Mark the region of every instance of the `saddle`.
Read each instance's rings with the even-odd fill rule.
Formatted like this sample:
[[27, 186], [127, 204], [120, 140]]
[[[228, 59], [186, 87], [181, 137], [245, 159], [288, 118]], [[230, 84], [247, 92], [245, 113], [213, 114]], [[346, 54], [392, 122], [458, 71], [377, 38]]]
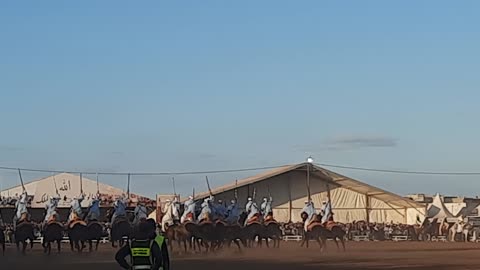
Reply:
[[249, 219], [246, 224], [247, 226], [252, 224], [255, 223], [259, 223], [260, 225], [260, 214], [258, 213], [256, 214]]
[[78, 213], [72, 212], [70, 216], [71, 221], [69, 222], [68, 226], [70, 229], [74, 227], [76, 224], [80, 224], [85, 226], [87, 225], [86, 222], [81, 219], [80, 218], [77, 214]]
[[333, 227], [334, 227], [338, 224], [335, 222], [330, 220], [326, 222], [323, 225], [325, 228], [331, 231]]
[[269, 216], [268, 214], [264, 220], [264, 223], [267, 224], [273, 223], [277, 223], [275, 219], [274, 220], [273, 215], [269, 214]]
[[215, 224], [221, 224], [225, 226], [227, 226], [227, 223], [224, 221], [219, 219], [215, 221]]
[[128, 220], [126, 216], [117, 216], [115, 219], [114, 224], [113, 222], [112, 226], [121, 222], [128, 222]]
[[184, 223], [188, 222], [192, 222], [194, 219], [193, 213], [190, 213], [186, 214], [184, 221]]

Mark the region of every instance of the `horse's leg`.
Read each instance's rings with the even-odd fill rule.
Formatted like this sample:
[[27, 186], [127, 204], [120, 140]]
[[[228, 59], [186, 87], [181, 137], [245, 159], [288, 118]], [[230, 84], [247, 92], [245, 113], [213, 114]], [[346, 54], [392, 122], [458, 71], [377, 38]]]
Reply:
[[100, 243], [101, 239], [100, 238], [98, 239], [97, 240], [95, 248], [95, 251], [98, 251], [98, 247]]
[[336, 238], [338, 237], [333, 237], [332, 239], [335, 243], [337, 247], [337, 250], [341, 249], [339, 247], [339, 245], [337, 239]]
[[344, 237], [340, 238], [340, 239], [344, 253], [346, 251], [345, 246], [345, 240], [342, 238]]
[[[238, 247], [238, 251], [241, 252], [242, 251], [241, 248], [239, 241], [239, 240], [236, 239], [232, 241], [234, 241], [234, 242], [237, 246]], [[231, 243], [230, 241], [229, 243]]]
[[61, 251], [61, 240], [57, 240], [56, 243], [57, 241], [57, 251], [59, 255]]
[[327, 241], [327, 238], [324, 236], [320, 236], [320, 239], [322, 243], [322, 252], [327, 250], [327, 243], [326, 245]]
[[187, 253], [187, 242], [184, 238], [182, 241], [184, 246], [184, 252]]
[[26, 253], [27, 244], [26, 241], [23, 241], [22, 244], [22, 254], [25, 255]]
[[70, 243], [71, 251], [74, 252], [75, 251], [74, 248], [74, 242], [71, 238], [69, 242]]
[[89, 252], [92, 252], [93, 250], [93, 240], [89, 239], [91, 240], [88, 240], [89, 248]]
[[[323, 252], [323, 245], [320, 239], [320, 237], [319, 237], [315, 238], [315, 239], [319, 245], [320, 251]], [[308, 248], [308, 243], [307, 246]]]

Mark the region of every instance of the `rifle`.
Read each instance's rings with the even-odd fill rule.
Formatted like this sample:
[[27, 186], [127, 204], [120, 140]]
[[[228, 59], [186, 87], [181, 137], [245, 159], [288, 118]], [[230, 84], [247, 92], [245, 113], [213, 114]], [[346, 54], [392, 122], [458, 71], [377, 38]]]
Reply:
[[206, 180], [207, 186], [211, 197], [212, 196], [213, 196], [210, 186], [208, 176], [206, 176]]
[[23, 191], [26, 191], [23, 180], [21, 173], [21, 171], [22, 170], [18, 169], [19, 176], [21, 184]]
[[255, 199], [256, 193], [256, 189], [255, 186], [253, 190], [252, 201], [256, 200]]
[[238, 180], [236, 180], [235, 182], [234, 197], [234, 198], [237, 202], [238, 198], [238, 191], [237, 187], [238, 183]]
[[175, 179], [176, 178], [172, 177], [172, 182], [174, 194], [175, 197], [177, 195], [176, 192]]
[[54, 185], [56, 192], [57, 195], [59, 195], [58, 189], [56, 184], [55, 175], [56, 174], [52, 174]]

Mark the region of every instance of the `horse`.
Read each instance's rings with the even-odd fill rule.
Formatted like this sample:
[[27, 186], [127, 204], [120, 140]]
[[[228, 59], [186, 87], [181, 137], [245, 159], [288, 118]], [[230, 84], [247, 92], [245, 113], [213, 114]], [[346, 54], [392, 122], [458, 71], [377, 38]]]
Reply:
[[0, 227], [0, 246], [2, 249], [2, 256], [4, 255], [6, 247], [5, 244], [5, 229], [1, 224]]
[[75, 248], [78, 252], [82, 252], [85, 247], [85, 243], [87, 234], [87, 226], [86, 222], [80, 219], [75, 212], [72, 212], [71, 215], [70, 221], [67, 225], [67, 230], [71, 248], [72, 251], [75, 251]]
[[35, 238], [34, 231], [34, 226], [28, 219], [28, 215], [27, 213], [23, 213], [16, 226], [15, 232], [14, 233], [16, 246], [18, 251], [20, 250], [20, 243], [22, 243], [22, 254], [26, 254], [27, 239], [30, 243], [31, 248], [33, 248], [33, 242]]
[[190, 246], [191, 249], [192, 245], [191, 241], [189, 241], [191, 238], [191, 233], [185, 228], [184, 224], [174, 224], [172, 225], [167, 227], [167, 232], [166, 230], [165, 235], [168, 240], [168, 244], [171, 251], [173, 251], [173, 241], [177, 241], [178, 246], [180, 249], [183, 242], [184, 252], [187, 253], [187, 241], [189, 242]]
[[[247, 221], [245, 227], [243, 228], [243, 232], [247, 242], [247, 247], [253, 247], [253, 242], [258, 239], [257, 246], [261, 246], [262, 238], [265, 233], [265, 226], [261, 223], [260, 222], [261, 217], [259, 213], [255, 214], [250, 220]], [[240, 220], [240, 224], [244, 224], [246, 219], [249, 217], [245, 214], [241, 215]]]
[[[124, 237], [125, 238], [130, 239], [132, 234], [132, 227], [126, 216], [117, 216], [113, 224], [111, 224], [110, 239], [113, 248], [114, 248], [118, 247], [114, 244], [118, 241], [119, 242], [119, 246], [122, 247], [125, 243]], [[110, 221], [113, 215], [113, 212], [109, 210], [107, 213], [107, 217]]]
[[95, 252], [96, 250], [97, 252], [100, 241], [104, 234], [104, 227], [98, 221], [94, 220], [90, 220], [87, 225], [86, 232], [86, 240], [88, 241], [89, 245], [89, 251], [92, 252], [93, 250], [93, 241], [95, 240], [96, 241], [95, 248]]
[[[338, 239], [342, 245], [343, 251], [345, 251], [345, 238], [346, 232], [342, 228], [342, 227], [338, 225], [331, 220], [326, 222], [326, 224], [322, 224], [318, 221], [322, 219], [319, 216], [312, 224], [309, 231], [305, 232], [305, 236], [301, 244], [302, 247], [306, 243], [308, 249], [308, 244], [309, 238], [313, 238], [319, 242], [321, 250], [326, 249], [326, 239], [332, 239], [335, 243], [338, 249], [340, 249], [339, 245], [337, 241]], [[304, 212], [302, 212], [301, 217], [304, 222], [306, 222], [308, 215]]]
[[280, 225], [273, 219], [273, 215], [269, 214], [267, 216], [264, 221], [264, 225], [265, 227], [263, 231], [264, 233], [261, 238], [264, 238], [266, 242], [266, 246], [269, 247], [269, 244], [268, 239], [272, 239], [273, 240], [274, 248], [279, 248], [280, 246], [280, 242], [282, 238], [282, 232], [280, 228]]
[[60, 223], [54, 220], [52, 220], [46, 224], [44, 229], [43, 232], [43, 241], [42, 245], [44, 249], [44, 253], [51, 254], [51, 244], [55, 242], [57, 243], [57, 253], [61, 253], [61, 242], [63, 238], [64, 234], [64, 226]]

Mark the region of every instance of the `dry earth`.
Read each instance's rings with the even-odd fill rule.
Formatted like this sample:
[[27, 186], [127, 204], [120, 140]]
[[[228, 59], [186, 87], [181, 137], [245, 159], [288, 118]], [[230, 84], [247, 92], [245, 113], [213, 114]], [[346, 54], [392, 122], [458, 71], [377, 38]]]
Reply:
[[[298, 243], [282, 243], [281, 249], [256, 248], [240, 253], [230, 250], [208, 255], [181, 255], [173, 254], [172, 270], [194, 269], [225, 270], [240, 270], [275, 269], [279, 270], [324, 269], [388, 269], [392, 270], [403, 269], [434, 269], [439, 270], [462, 269], [480, 269], [480, 244], [470, 243], [435, 243], [403, 242], [399, 243], [387, 242], [347, 242], [347, 252], [338, 252], [332, 243], [329, 243], [329, 250], [323, 254], [319, 253], [318, 246], [312, 244], [309, 249], [299, 247]], [[13, 247], [9, 247], [5, 255], [0, 258], [1, 269], [51, 269], [65, 269], [72, 270], [79, 269], [98, 270], [120, 269], [113, 259], [115, 251], [107, 245], [103, 245], [98, 252], [90, 254], [78, 254], [65, 250], [60, 254], [48, 256], [43, 255], [38, 245], [25, 256], [18, 255]]]

